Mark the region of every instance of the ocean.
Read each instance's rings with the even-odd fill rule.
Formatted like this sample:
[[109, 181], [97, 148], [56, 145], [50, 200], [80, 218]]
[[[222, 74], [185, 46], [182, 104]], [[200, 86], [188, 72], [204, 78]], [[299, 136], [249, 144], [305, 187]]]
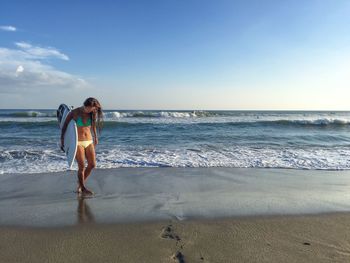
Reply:
[[[99, 137], [99, 143], [96, 148], [97, 168], [140, 167], [219, 167], [262, 168], [315, 169], [330, 170], [350, 170], [350, 112], [288, 111], [174, 111], [148, 110], [139, 111], [125, 110], [105, 110], [104, 115], [104, 127]], [[3, 108], [0, 112], [0, 174], [15, 173], [41, 173], [65, 171], [67, 167], [65, 155], [59, 148], [60, 134], [55, 109], [15, 109], [7, 110]], [[76, 163], [72, 169], [78, 169]]]

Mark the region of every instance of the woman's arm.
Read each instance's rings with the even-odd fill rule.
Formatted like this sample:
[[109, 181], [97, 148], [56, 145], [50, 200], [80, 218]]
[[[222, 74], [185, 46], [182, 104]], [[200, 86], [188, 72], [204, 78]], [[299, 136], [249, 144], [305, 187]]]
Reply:
[[95, 124], [92, 126], [94, 141], [94, 145], [97, 145], [98, 143], [98, 141], [96, 129], [96, 125]]
[[94, 114], [96, 113], [92, 114], [92, 120], [93, 118], [92, 127], [94, 141], [94, 145], [97, 145], [98, 143], [97, 133], [96, 128], [96, 114]]

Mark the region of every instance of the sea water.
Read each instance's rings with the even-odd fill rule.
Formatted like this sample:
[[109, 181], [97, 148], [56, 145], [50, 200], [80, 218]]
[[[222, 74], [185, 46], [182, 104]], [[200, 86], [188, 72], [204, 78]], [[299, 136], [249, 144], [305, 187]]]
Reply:
[[[104, 110], [104, 125], [96, 148], [97, 168], [138, 167], [234, 167], [307, 169], [344, 170], [350, 169], [350, 112], [286, 111], [203, 111], [119, 110]], [[4, 110], [0, 111], [0, 174], [9, 173], [38, 173], [64, 171], [68, 168], [65, 156], [60, 149], [60, 132], [55, 109], [36, 110], [32, 109], [17, 109]], [[76, 163], [72, 169], [78, 169]]]

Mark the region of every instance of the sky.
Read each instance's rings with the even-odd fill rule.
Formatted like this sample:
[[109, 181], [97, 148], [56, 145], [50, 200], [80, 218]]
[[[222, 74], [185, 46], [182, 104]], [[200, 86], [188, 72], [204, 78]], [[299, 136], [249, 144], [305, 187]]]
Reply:
[[56, 109], [61, 102], [79, 107], [87, 97], [96, 97], [105, 109], [131, 109], [206, 110], [350, 110], [350, 0], [288, 0], [284, 1], [254, 0], [230, 1], [184, 0], [115, 1], [54, 0], [48, 1], [30, 0], [1, 0], [0, 5], [0, 108], [45, 109]]

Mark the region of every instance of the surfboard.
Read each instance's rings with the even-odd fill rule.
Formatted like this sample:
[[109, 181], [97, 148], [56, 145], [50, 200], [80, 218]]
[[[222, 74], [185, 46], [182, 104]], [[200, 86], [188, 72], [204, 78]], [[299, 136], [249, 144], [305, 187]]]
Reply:
[[[76, 122], [72, 119], [68, 124], [65, 132], [64, 139], [64, 147], [63, 147], [67, 157], [68, 165], [69, 169], [71, 169], [76, 155], [78, 139], [77, 129]], [[64, 124], [67, 116], [68, 114], [71, 110], [66, 104], [61, 104], [58, 109], [57, 112], [57, 117], [59, 124], [61, 131], [62, 129]]]

